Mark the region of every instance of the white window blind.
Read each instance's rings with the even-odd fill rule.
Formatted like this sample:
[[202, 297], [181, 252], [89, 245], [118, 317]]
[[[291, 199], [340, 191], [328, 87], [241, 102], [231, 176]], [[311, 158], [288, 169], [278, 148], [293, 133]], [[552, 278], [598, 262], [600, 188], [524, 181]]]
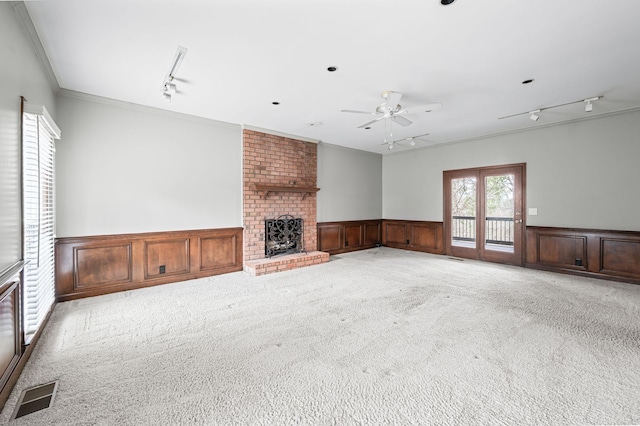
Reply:
[[49, 115], [44, 107], [25, 102], [23, 117], [23, 205], [24, 247], [24, 325], [25, 343], [29, 343], [39, 328], [54, 302], [55, 295], [54, 250], [55, 227], [54, 172], [54, 139], [60, 139], [60, 131]]

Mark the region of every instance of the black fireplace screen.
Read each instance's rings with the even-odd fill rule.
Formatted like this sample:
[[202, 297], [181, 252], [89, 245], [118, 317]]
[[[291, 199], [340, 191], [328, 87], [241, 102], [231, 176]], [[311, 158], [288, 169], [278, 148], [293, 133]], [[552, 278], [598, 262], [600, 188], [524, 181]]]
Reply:
[[280, 254], [298, 253], [303, 252], [303, 245], [302, 241], [303, 233], [303, 219], [294, 217], [289, 215], [282, 215], [275, 219], [265, 219], [265, 256], [270, 257]]

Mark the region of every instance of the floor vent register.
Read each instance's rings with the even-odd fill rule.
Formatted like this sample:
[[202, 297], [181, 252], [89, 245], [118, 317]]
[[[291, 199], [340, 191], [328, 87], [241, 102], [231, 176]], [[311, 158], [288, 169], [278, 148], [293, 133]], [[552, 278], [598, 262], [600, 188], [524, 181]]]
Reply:
[[57, 381], [24, 390], [20, 396], [14, 413], [12, 419], [16, 419], [41, 410], [48, 408], [52, 406], [58, 385]]

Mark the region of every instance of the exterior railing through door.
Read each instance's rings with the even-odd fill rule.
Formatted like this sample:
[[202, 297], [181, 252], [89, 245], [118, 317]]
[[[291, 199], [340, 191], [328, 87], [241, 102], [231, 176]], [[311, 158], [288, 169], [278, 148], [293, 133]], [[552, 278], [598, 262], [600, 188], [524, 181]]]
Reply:
[[[511, 217], [486, 217], [485, 235], [486, 243], [505, 246], [513, 246], [514, 242], [514, 219]], [[452, 216], [452, 223], [451, 227], [452, 233], [452, 240], [460, 242], [475, 242], [476, 238], [476, 218], [472, 216]]]

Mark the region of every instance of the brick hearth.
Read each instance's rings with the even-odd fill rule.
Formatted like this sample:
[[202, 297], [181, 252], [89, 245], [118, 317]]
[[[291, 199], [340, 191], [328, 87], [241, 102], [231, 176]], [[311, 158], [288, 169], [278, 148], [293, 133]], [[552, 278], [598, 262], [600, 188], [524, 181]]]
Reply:
[[312, 251], [314, 252], [285, 255], [280, 256], [269, 259], [267, 258], [250, 261], [246, 261], [244, 265], [244, 271], [252, 275], [257, 276], [294, 269], [302, 267], [326, 263], [329, 259], [329, 253], [317, 251]]
[[[243, 133], [243, 187], [244, 191], [243, 206], [244, 229], [243, 246], [245, 271], [258, 275], [326, 262], [330, 256], [326, 253], [316, 252], [317, 242], [316, 209], [316, 193], [272, 192], [267, 196], [262, 192], [256, 191], [254, 185], [269, 185], [285, 187], [315, 187], [317, 183], [317, 144], [245, 129]], [[281, 256], [265, 259], [265, 219], [278, 217], [285, 214], [302, 218], [304, 222], [303, 242], [306, 253]]]

